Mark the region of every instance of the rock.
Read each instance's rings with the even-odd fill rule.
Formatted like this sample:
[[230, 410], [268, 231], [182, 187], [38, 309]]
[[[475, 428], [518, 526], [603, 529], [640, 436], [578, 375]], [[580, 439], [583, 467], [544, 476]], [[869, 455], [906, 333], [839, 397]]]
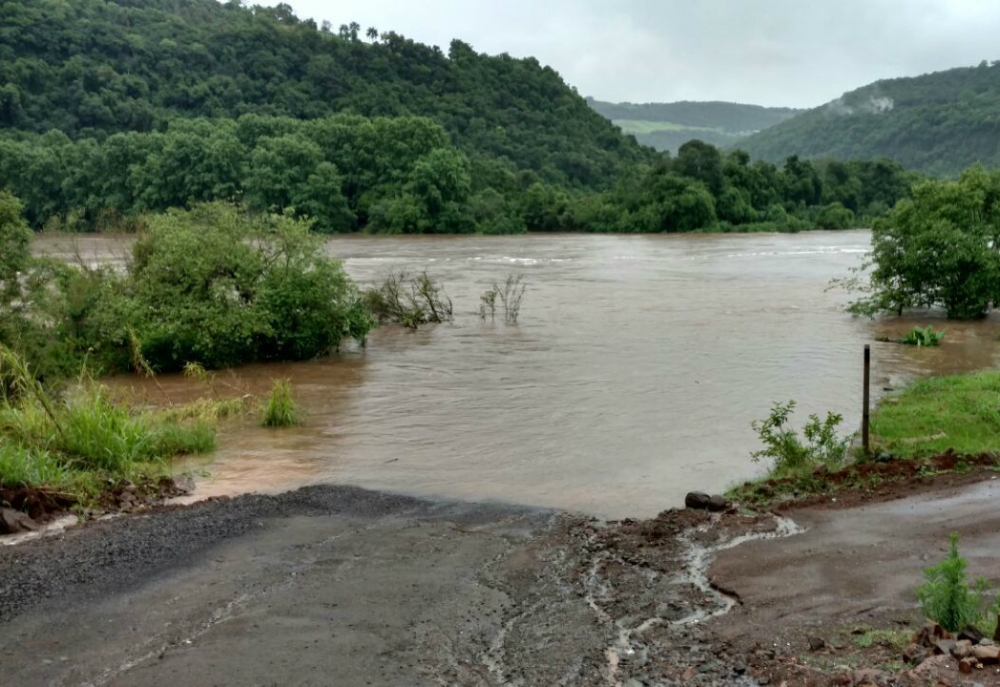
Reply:
[[171, 478], [172, 486], [173, 489], [176, 493], [184, 495], [191, 494], [195, 491], [196, 486], [194, 480], [188, 476], [184, 475], [178, 475]]
[[852, 685], [855, 687], [866, 687], [870, 686], [874, 687], [882, 683], [887, 675], [883, 671], [871, 669], [862, 669], [854, 672], [852, 676]]
[[1000, 663], [1000, 648], [993, 646], [975, 646], [973, 649], [973, 656], [981, 663], [985, 665], [994, 665]]
[[824, 639], [817, 637], [809, 637], [807, 641], [812, 652], [819, 651], [826, 647], [826, 643]]
[[912, 643], [917, 644], [924, 647], [933, 649], [937, 641], [943, 639], [950, 639], [951, 635], [947, 632], [936, 622], [928, 622], [917, 631], [912, 640]]
[[987, 637], [977, 629], [971, 626], [967, 626], [958, 633], [958, 640], [969, 640], [973, 645], [978, 644]]
[[954, 646], [958, 643], [954, 640], [949, 640], [941, 639], [934, 643], [933, 652], [936, 655], [950, 655]]
[[690, 509], [697, 510], [707, 510], [711, 512], [720, 512], [729, 509], [730, 505], [728, 501], [723, 497], [719, 495], [709, 495], [702, 492], [689, 492], [685, 498], [685, 506]]
[[924, 661], [927, 658], [928, 652], [926, 648], [916, 643], [912, 643], [904, 650], [903, 655], [906, 661], [912, 665], [918, 665]]
[[961, 673], [966, 674], [971, 674], [976, 666], [976, 662], [974, 658], [967, 657], [960, 660], [959, 663], [959, 669]]
[[130, 481], [126, 481], [123, 488], [123, 491], [129, 493], [136, 493], [137, 487], [134, 483]]
[[11, 508], [0, 508], [0, 534], [15, 534], [24, 532], [35, 531], [39, 530], [39, 525], [25, 513]]
[[972, 643], [968, 640], [959, 640], [951, 647], [950, 652], [953, 657], [957, 659], [961, 659], [969, 656], [972, 652]]

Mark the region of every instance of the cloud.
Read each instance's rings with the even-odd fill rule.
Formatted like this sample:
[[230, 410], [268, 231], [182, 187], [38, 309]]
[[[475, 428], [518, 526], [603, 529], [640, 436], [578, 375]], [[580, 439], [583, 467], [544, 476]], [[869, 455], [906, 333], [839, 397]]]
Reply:
[[410, 2], [405, 0], [286, 0], [300, 17], [331, 21], [335, 26], [352, 21], [446, 48], [452, 38], [460, 38], [482, 52], [535, 57], [559, 71], [582, 94], [615, 101], [727, 100], [772, 105], [809, 107], [832, 101], [844, 92], [882, 78], [913, 75], [1000, 58], [994, 37], [1000, 34], [1000, 17], [995, 0], [639, 0], [425, 0]]

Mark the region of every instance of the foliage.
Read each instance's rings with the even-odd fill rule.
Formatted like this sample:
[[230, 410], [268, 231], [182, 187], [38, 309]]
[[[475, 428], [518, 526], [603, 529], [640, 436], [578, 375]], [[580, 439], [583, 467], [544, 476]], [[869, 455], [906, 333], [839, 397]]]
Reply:
[[[320, 232], [447, 233], [518, 233], [526, 231], [671, 232], [756, 228], [771, 222], [780, 230], [854, 226], [882, 214], [909, 192], [911, 178], [890, 162], [814, 164], [794, 157], [779, 167], [696, 140], [681, 145], [675, 159], [639, 145], [598, 114], [553, 71], [534, 60], [478, 54], [459, 40], [446, 53], [386, 31], [374, 38], [349, 27], [336, 34], [299, 19], [289, 10], [201, 0], [111, 3], [83, 0], [72, 3], [2, 3], [0, 12], [0, 80], [0, 184], [20, 197], [28, 224], [36, 229], [137, 231], [144, 226], [144, 214], [217, 201], [239, 201], [252, 211], [296, 217]], [[755, 121], [767, 111], [741, 106], [741, 116]], [[676, 105], [677, 116], [692, 122], [691, 104]]]
[[954, 69], [908, 78], [882, 80], [848, 93], [831, 102], [761, 131], [739, 144], [756, 157], [776, 162], [793, 155], [814, 158], [865, 159], [892, 158], [908, 168], [936, 175], [951, 176], [978, 162], [991, 167], [1000, 166], [1000, 144], [997, 137], [996, 111], [1000, 100], [1000, 62], [975, 67]]
[[290, 380], [284, 379], [279, 379], [274, 381], [271, 391], [263, 407], [261, 424], [265, 427], [291, 427], [299, 424], [300, 420], [298, 408], [293, 396]]
[[924, 572], [926, 582], [918, 588], [917, 594], [922, 610], [926, 617], [936, 621], [948, 632], [957, 632], [969, 626], [988, 625], [992, 627], [997, 621], [996, 615], [989, 606], [987, 596], [988, 582], [980, 577], [971, 589], [966, 577], [967, 561], [959, 555], [958, 547], [959, 535], [951, 534], [949, 553], [940, 564], [927, 568]]
[[920, 347], [938, 347], [945, 336], [945, 331], [935, 331], [931, 325], [924, 328], [917, 326], [902, 339], [901, 343], [908, 345], [914, 345]]
[[787, 426], [796, 405], [793, 400], [785, 404], [777, 402], [773, 405], [770, 416], [762, 421], [753, 421], [752, 427], [764, 445], [763, 449], [750, 453], [754, 463], [766, 458], [771, 461], [770, 472], [772, 476], [781, 477], [805, 469], [810, 469], [819, 464], [833, 466], [843, 462], [851, 437], [838, 437], [837, 430], [843, 419], [841, 415], [829, 412], [823, 421], [815, 414], [809, 416], [809, 421], [803, 430], [807, 443], [803, 443], [797, 432]]
[[484, 322], [489, 316], [490, 322], [494, 321], [498, 300], [503, 310], [503, 317], [505, 325], [517, 325], [522, 300], [526, 289], [526, 285], [523, 280], [523, 275], [508, 275], [503, 284], [495, 283], [481, 295], [480, 317]]
[[898, 394], [882, 402], [873, 414], [871, 424], [873, 446], [898, 458], [916, 458], [933, 456], [949, 450], [965, 454], [1000, 453], [1000, 371], [985, 371], [977, 374], [928, 378], [912, 383]]
[[991, 302], [1000, 302], [1000, 172], [988, 173], [979, 167], [964, 173], [958, 181], [929, 181], [914, 188], [912, 200], [901, 201], [886, 218], [876, 223], [872, 235], [872, 249], [868, 266], [869, 294], [852, 306], [854, 312], [868, 314], [886, 311], [900, 313], [908, 307], [944, 307], [951, 319], [971, 319], [983, 317], [988, 311]]
[[363, 304], [380, 322], [393, 322], [415, 330], [420, 324], [449, 322], [453, 320], [453, 304], [444, 292], [442, 286], [425, 272], [412, 276], [404, 271], [391, 271], [378, 286], [365, 290], [363, 294]]
[[13, 487], [30, 485], [64, 488], [78, 494], [90, 478], [96, 476], [114, 479], [128, 478], [157, 471], [157, 465], [178, 455], [207, 452], [215, 447], [215, 423], [199, 415], [183, 416], [154, 412], [137, 412], [124, 403], [113, 400], [107, 388], [84, 377], [72, 392], [56, 398], [40, 386], [24, 360], [8, 349], [0, 347], [0, 362], [3, 372], [12, 378], [20, 393], [5, 395], [0, 402], [0, 486]]

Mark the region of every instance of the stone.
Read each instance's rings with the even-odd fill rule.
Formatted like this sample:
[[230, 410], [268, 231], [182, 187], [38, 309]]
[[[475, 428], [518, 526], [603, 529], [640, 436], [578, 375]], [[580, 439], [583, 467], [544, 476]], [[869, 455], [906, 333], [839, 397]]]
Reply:
[[978, 644], [985, 638], [985, 635], [977, 629], [971, 626], [968, 626], [958, 633], [958, 640], [969, 640], [973, 645]]
[[953, 650], [957, 643], [955, 640], [946, 640], [942, 639], [935, 642], [933, 652], [938, 655], [942, 654], [946, 655], [953, 654]]
[[178, 475], [171, 478], [173, 488], [177, 493], [185, 495], [194, 493], [196, 487], [194, 481], [191, 477], [184, 475]]
[[817, 637], [809, 637], [807, 641], [812, 652], [823, 650], [827, 645], [824, 639]]
[[972, 652], [972, 643], [968, 640], [957, 640], [951, 648], [950, 652], [953, 657], [957, 659], [961, 659], [969, 656]]
[[14, 534], [38, 530], [39, 526], [35, 521], [26, 514], [20, 511], [10, 508], [5, 507], [0, 509], [0, 534]]
[[961, 673], [966, 674], [971, 674], [976, 666], [976, 662], [975, 659], [966, 657], [960, 660], [959, 663], [959, 669]]
[[903, 655], [906, 661], [912, 665], [918, 665], [924, 661], [927, 657], [928, 653], [926, 648], [916, 643], [912, 643], [904, 650]]
[[973, 655], [977, 660], [979, 662], [985, 665], [994, 665], [1000, 663], [1000, 648], [993, 646], [975, 646], [973, 649]]
[[709, 495], [702, 492], [689, 492], [685, 498], [685, 507], [689, 509], [698, 510], [707, 510], [711, 512], [721, 512], [729, 509], [730, 505], [728, 501], [723, 497], [719, 495]]

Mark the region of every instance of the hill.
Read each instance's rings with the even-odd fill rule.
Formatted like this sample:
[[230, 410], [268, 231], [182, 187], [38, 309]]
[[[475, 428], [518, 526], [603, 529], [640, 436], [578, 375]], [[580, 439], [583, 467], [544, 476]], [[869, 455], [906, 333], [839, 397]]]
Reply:
[[976, 67], [955, 69], [913, 77], [878, 81], [759, 133], [739, 144], [756, 158], [779, 162], [792, 155], [816, 158], [860, 159], [893, 158], [908, 168], [935, 175], [952, 176], [978, 161], [989, 167], [1000, 167], [1000, 62], [983, 63]]
[[696, 139], [721, 147], [734, 147], [748, 136], [791, 118], [802, 111], [789, 108], [768, 108], [760, 106], [723, 102], [688, 102], [635, 104], [631, 103], [610, 103], [588, 98], [588, 102], [592, 108], [621, 128], [623, 132], [634, 135], [640, 143], [675, 154], [684, 143]]
[[74, 138], [101, 138], [113, 133], [163, 131], [175, 118], [234, 118], [247, 114], [315, 119], [343, 112], [365, 116], [427, 116], [443, 126], [467, 155], [491, 158], [517, 170], [529, 170], [548, 182], [587, 188], [608, 187], [621, 165], [646, 158], [650, 154], [598, 115], [554, 71], [535, 60], [477, 54], [469, 45], [454, 40], [447, 51], [351, 23], [334, 32], [329, 25], [299, 20], [287, 5], [247, 8], [237, 0], [221, 4], [212, 0], [0, 0], [0, 130], [36, 132], [59, 130]]

